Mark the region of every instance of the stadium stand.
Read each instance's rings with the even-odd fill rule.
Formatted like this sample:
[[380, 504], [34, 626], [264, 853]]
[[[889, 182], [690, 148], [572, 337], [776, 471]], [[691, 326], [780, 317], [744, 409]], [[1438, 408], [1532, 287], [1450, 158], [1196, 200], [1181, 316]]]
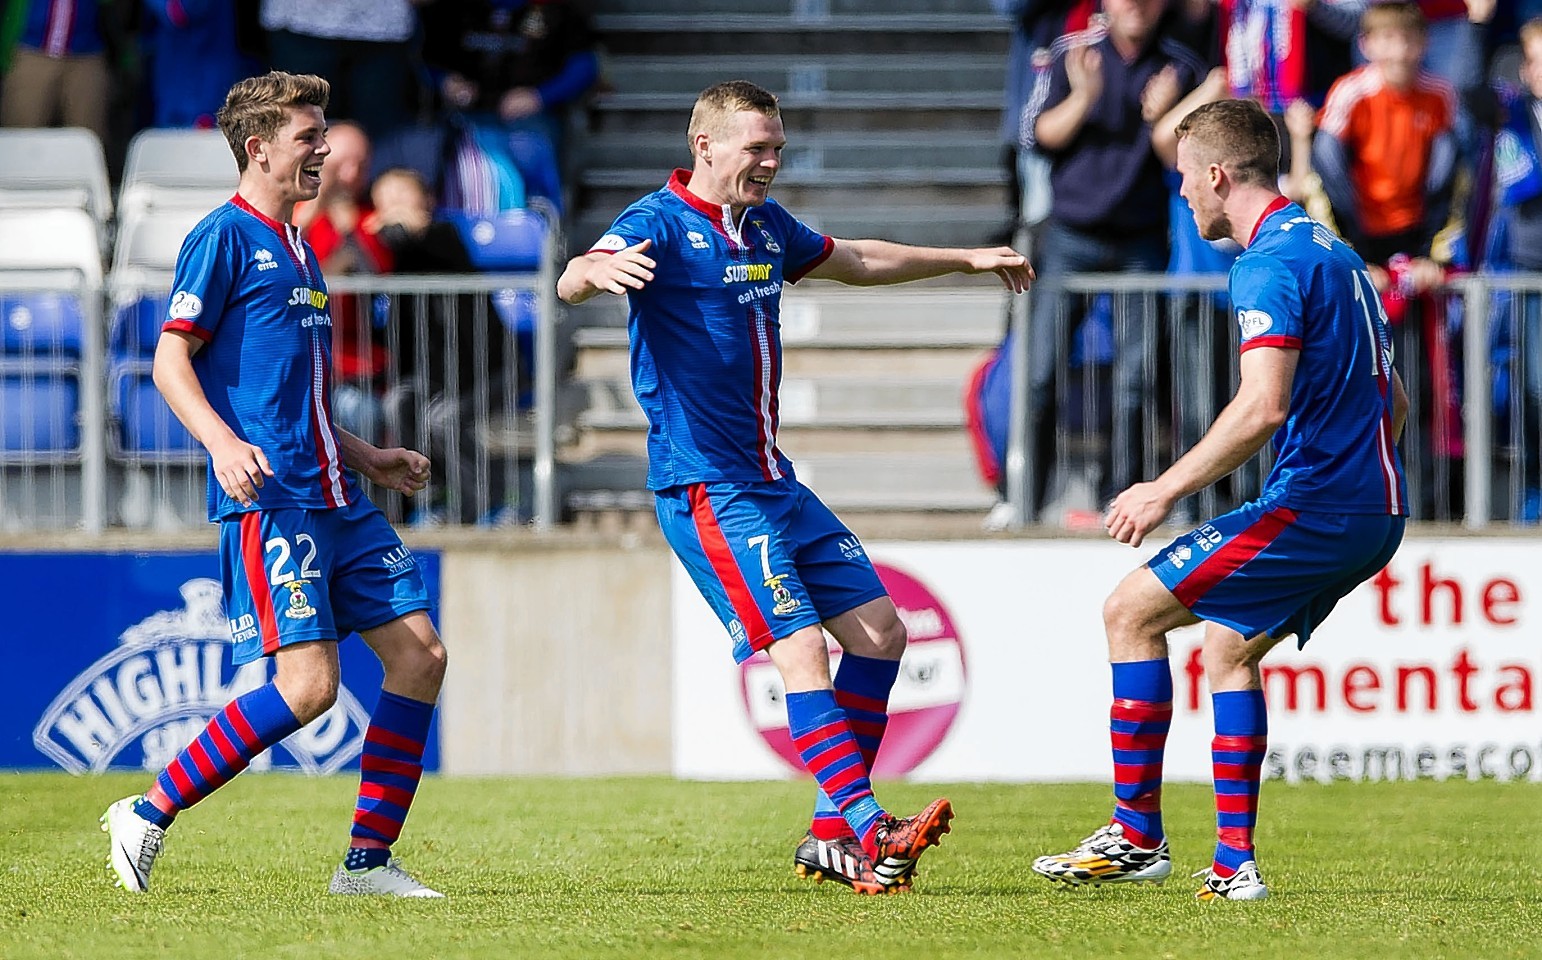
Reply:
[[81, 128], [36, 129], [24, 128], [2, 128], [0, 132], [0, 209], [77, 209], [89, 214], [98, 225], [103, 251], [109, 238], [105, 228], [112, 215], [113, 208], [102, 144], [91, 131]]
[[[607, 77], [616, 92], [597, 98], [593, 133], [583, 145], [582, 204], [575, 212], [570, 253], [583, 251], [629, 201], [660, 186], [671, 168], [690, 165], [682, 126], [697, 93], [713, 82], [740, 76], [779, 94], [789, 141], [773, 195], [811, 226], [840, 237], [876, 236], [913, 243], [980, 245], [999, 227], [1008, 204], [997, 139], [1007, 36], [985, 0], [886, 0], [881, 4], [836, 0], [820, 4], [775, 0], [749, 14], [730, 0], [622, 0], [597, 19], [608, 45]], [[785, 291], [781, 444], [803, 478], [837, 511], [874, 514], [931, 512], [940, 519], [988, 510], [995, 497], [974, 474], [960, 399], [972, 366], [1001, 337], [1003, 298], [991, 282], [855, 291], [810, 280]], [[642, 419], [628, 385], [624, 301], [603, 296], [569, 312], [577, 329], [574, 386], [586, 408], [564, 452], [568, 508], [580, 514], [620, 510], [652, 511], [651, 498], [636, 496], [644, 480]]]
[[154, 209], [171, 208], [195, 208], [207, 211], [225, 201], [235, 190], [237, 176], [230, 149], [223, 136], [216, 130], [172, 130], [150, 129], [135, 135], [129, 146], [119, 198], [120, 219], [126, 221]]

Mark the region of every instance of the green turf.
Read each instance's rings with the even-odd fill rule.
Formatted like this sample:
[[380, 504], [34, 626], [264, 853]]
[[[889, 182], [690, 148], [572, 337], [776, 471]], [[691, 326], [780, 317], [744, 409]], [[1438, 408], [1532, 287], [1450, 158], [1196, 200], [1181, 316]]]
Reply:
[[[170, 835], [149, 896], [131, 896], [111, 887], [103, 866], [107, 846], [95, 819], [108, 803], [144, 784], [144, 777], [0, 774], [0, 958], [485, 957], [742, 957], [820, 960], [953, 957], [1329, 958], [1542, 956], [1542, 787], [1479, 783], [1267, 787], [1259, 845], [1272, 899], [1258, 904], [1198, 904], [1187, 873], [1207, 865], [1213, 839], [1208, 789], [1173, 785], [1166, 792], [1176, 878], [1163, 887], [1066, 889], [1036, 878], [1026, 867], [1033, 856], [1066, 848], [1107, 814], [1107, 788], [1100, 786], [955, 785], [945, 789], [959, 810], [954, 833], [926, 857], [913, 895], [868, 899], [794, 878], [789, 865], [811, 792], [805, 784], [697, 784], [655, 779], [583, 780], [429, 779], [398, 851], [410, 868], [449, 897], [440, 902], [329, 898], [324, 889], [344, 845], [354, 784], [345, 778], [243, 777], [185, 816]], [[904, 813], [940, 792], [928, 785], [882, 784], [879, 797]]]

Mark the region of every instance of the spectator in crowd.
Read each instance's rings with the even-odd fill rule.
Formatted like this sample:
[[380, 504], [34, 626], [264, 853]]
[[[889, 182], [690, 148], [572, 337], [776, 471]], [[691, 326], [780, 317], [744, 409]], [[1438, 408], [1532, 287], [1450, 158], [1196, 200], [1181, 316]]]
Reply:
[[[1522, 91], [1506, 98], [1505, 125], [1499, 136], [1498, 186], [1501, 217], [1506, 226], [1502, 265], [1507, 269], [1542, 273], [1542, 18], [1536, 18], [1520, 27]], [[1522, 523], [1535, 524], [1542, 518], [1542, 295], [1531, 291], [1512, 298], [1509, 317], [1513, 368], [1509, 397], [1513, 438], [1520, 452], [1522, 495], [1516, 516]]]
[[108, 138], [107, 108], [110, 96], [108, 63], [99, 0], [18, 0], [26, 9], [24, 25], [13, 54], [0, 99], [0, 126], [17, 127], [73, 126], [89, 129], [105, 142]]
[[[1417, 5], [1408, 1], [1373, 5], [1363, 16], [1360, 45], [1368, 64], [1344, 76], [1330, 89], [1314, 143], [1314, 162], [1329, 197], [1340, 233], [1357, 248], [1385, 301], [1411, 378], [1410, 394], [1431, 448], [1410, 451], [1416, 483], [1415, 507], [1426, 517], [1448, 515], [1456, 475], [1445, 483], [1440, 475], [1459, 452], [1451, 423], [1452, 379], [1441, 310], [1427, 294], [1444, 281], [1444, 268], [1431, 257], [1435, 239], [1449, 218], [1457, 153], [1453, 128], [1456, 98], [1450, 84], [1419, 69], [1425, 46], [1425, 22]], [[1417, 432], [1410, 439], [1416, 446], [1422, 439]]]
[[[555, 192], [538, 185], [559, 180], [563, 141], [568, 112], [595, 84], [600, 69], [595, 37], [588, 13], [570, 0], [437, 0], [424, 8], [426, 62], [437, 73], [440, 94], [446, 107], [463, 112], [488, 168], [470, 174], [462, 161], [457, 206], [486, 213], [519, 205], [527, 186], [534, 195]], [[489, 180], [488, 184], [463, 182], [472, 177]], [[515, 186], [494, 186], [510, 179], [521, 181]]]
[[371, 137], [380, 138], [413, 119], [417, 101], [417, 84], [412, 43], [418, 24], [413, 0], [262, 0], [261, 24], [269, 33], [270, 58], [275, 69], [300, 74], [314, 74], [328, 78], [332, 84], [332, 113], [355, 120]]
[[1022, 129], [1023, 115], [1038, 70], [1048, 69], [1053, 41], [1064, 35], [1085, 30], [1099, 5], [1097, 0], [992, 0], [992, 6], [997, 14], [1011, 23], [1003, 110], [1000, 128], [1004, 164], [1009, 178], [1010, 202], [1008, 226], [992, 241], [1008, 245], [1020, 224], [1035, 225], [1047, 215], [1049, 200], [1048, 163], [1042, 155], [1024, 148]]
[[1301, 98], [1319, 105], [1330, 86], [1351, 68], [1352, 44], [1368, 0], [1218, 0], [1218, 34], [1233, 96], [1255, 99], [1278, 121], [1292, 102]]
[[[1167, 264], [1169, 237], [1168, 194], [1160, 162], [1151, 147], [1150, 129], [1205, 77], [1206, 69], [1197, 55], [1158, 32], [1166, 0], [1105, 0], [1106, 23], [1057, 42], [1053, 62], [1030, 98], [1024, 129], [1032, 134], [1030, 146], [1051, 158], [1052, 207], [1043, 238], [1041, 281], [1030, 318], [1029, 424], [1033, 470], [1031, 493], [1035, 516], [1046, 506], [1057, 422], [1056, 370], [1068, 362], [1070, 338], [1082, 314], [1078, 298], [1061, 296], [1058, 285], [1066, 275], [1084, 271], [1162, 271]], [[1157, 319], [1146, 296], [1120, 296], [1113, 312], [1115, 348], [1113, 444], [1105, 444], [1100, 481], [1100, 503], [1142, 474], [1142, 409], [1148, 404], [1142, 370]]]
[[152, 104], [152, 125], [159, 128], [215, 128], [215, 115], [224, 102], [227, 91], [237, 80], [260, 72], [257, 64], [238, 50], [236, 7], [227, 0], [142, 0], [146, 15], [141, 45], [146, 58]]
[[[512, 367], [512, 335], [507, 332], [486, 294], [415, 294], [398, 296], [395, 303], [398, 376], [384, 403], [398, 437], [427, 445], [434, 463], [434, 493], [445, 495], [438, 512], [416, 516], [415, 522], [491, 523], [503, 521], [499, 514], [507, 495], [502, 471], [493, 468], [481, 431], [490, 417], [512, 407], [518, 387]], [[364, 223], [391, 252], [397, 275], [475, 273], [475, 267], [455, 225], [435, 218], [435, 204], [426, 183], [414, 170], [398, 168], [382, 172], [370, 190], [374, 211]]]
[[[390, 273], [393, 255], [377, 234], [363, 228], [372, 212], [368, 197], [371, 142], [362, 128], [348, 121], [331, 124], [327, 136], [330, 152], [322, 168], [318, 198], [297, 207], [295, 220], [328, 276]], [[379, 397], [390, 358], [375, 324], [372, 298], [340, 293], [332, 295], [334, 384], [332, 397], [334, 420], [344, 429], [376, 445], [383, 441], [383, 411]]]

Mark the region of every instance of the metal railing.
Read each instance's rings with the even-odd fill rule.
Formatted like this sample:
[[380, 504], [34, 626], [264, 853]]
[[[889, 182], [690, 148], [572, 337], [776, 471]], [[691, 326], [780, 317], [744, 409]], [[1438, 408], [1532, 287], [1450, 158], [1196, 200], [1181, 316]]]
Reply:
[[[537, 274], [335, 278], [330, 283], [335, 319], [357, 365], [334, 376], [334, 415], [340, 425], [373, 441], [416, 447], [436, 461], [436, 472], [427, 504], [372, 492], [395, 521], [461, 525], [530, 524], [543, 530], [560, 521], [556, 469], [558, 350], [554, 255]], [[171, 277], [163, 274], [121, 272], [99, 287], [72, 271], [0, 272], [0, 519], [0, 530], [187, 527], [204, 522], [204, 454], [173, 418], [149, 380], [149, 363]], [[1046, 507], [1096, 509], [1117, 484], [1155, 475], [1195, 442], [1236, 389], [1236, 331], [1221, 276], [1085, 275], [1063, 278], [1054, 319], [1051, 377], [1029, 376], [1034, 359], [1044, 359], [1029, 330], [1030, 297], [1013, 298], [1014, 370], [1005, 488], [1018, 528], [1047, 519]], [[1413, 308], [1394, 329], [1399, 364], [1413, 408], [1402, 444], [1415, 519], [1458, 522], [1477, 529], [1498, 521], [1534, 523], [1542, 509], [1542, 280], [1542, 274], [1464, 277], [1438, 292], [1436, 320]], [[1269, 465], [1266, 452], [1229, 479], [1179, 507], [1185, 515], [1212, 516], [1258, 493]]]
[[[1093, 514], [1125, 484], [1154, 476], [1194, 444], [1236, 390], [1238, 333], [1225, 292], [1225, 277], [1154, 274], [1084, 274], [1064, 278], [1057, 289], [1014, 299], [1008, 317], [1014, 345], [1011, 420], [1004, 484], [1015, 530], [1080, 508]], [[1426, 296], [1405, 301], [1392, 326], [1396, 362], [1410, 397], [1410, 414], [1401, 445], [1414, 519], [1482, 528], [1497, 520], [1535, 524], [1542, 495], [1542, 275], [1499, 274], [1462, 277]], [[1182, 517], [1214, 515], [1258, 494], [1270, 464], [1268, 448], [1232, 476], [1178, 507]], [[1032, 298], [1056, 296], [1052, 327], [1035, 329]], [[1496, 437], [1495, 417], [1506, 417], [1506, 429]]]
[[[406, 502], [393, 493], [369, 491], [395, 521], [495, 526], [516, 523], [546, 530], [557, 521], [554, 487], [556, 363], [555, 253], [550, 249], [538, 273], [438, 276], [347, 276], [328, 280], [335, 317], [358, 342], [333, 344], [365, 358], [362, 367], [334, 371], [334, 420], [368, 440], [420, 448], [436, 462], [426, 503]], [[205, 523], [205, 455], [167, 408], [151, 381], [151, 362], [171, 282], [169, 273], [135, 270], [118, 272], [98, 287], [72, 271], [0, 271], [0, 525], [0, 529], [80, 529], [97, 534], [110, 527], [169, 529]]]

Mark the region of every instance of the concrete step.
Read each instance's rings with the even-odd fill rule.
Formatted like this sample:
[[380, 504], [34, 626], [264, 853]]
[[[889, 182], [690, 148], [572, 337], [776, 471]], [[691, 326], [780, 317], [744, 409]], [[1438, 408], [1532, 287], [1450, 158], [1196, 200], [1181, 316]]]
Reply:
[[849, 54], [859, 42], [861, 49], [880, 50], [896, 54], [968, 53], [1005, 55], [1009, 41], [1009, 23], [993, 15], [932, 13], [885, 15], [844, 15], [815, 20], [741, 12], [714, 16], [690, 14], [621, 14], [596, 17], [596, 26], [605, 38], [607, 52], [613, 56], [656, 54], [698, 57], [720, 55], [728, 44], [740, 56], [780, 55], [787, 56], [816, 56]]
[[[828, 281], [806, 281], [785, 290], [781, 307], [782, 341], [789, 353], [799, 347], [839, 347], [859, 350], [968, 347], [979, 348], [995, 346], [1004, 332], [1008, 296], [990, 276], [968, 285], [944, 286], [907, 285], [882, 288], [855, 289]], [[591, 300], [583, 306], [582, 325], [573, 333], [578, 347], [626, 349], [626, 301], [620, 297]]]
[[714, 56], [684, 58], [676, 56], [624, 56], [611, 58], [606, 65], [606, 78], [617, 94], [680, 95], [694, 99], [702, 89], [728, 78], [745, 79], [769, 89], [791, 106], [844, 94], [862, 93], [887, 97], [950, 93], [985, 94], [999, 104], [1005, 79], [1005, 61], [997, 54], [894, 55], [887, 52], [881, 54], [857, 53], [816, 57]]
[[[795, 90], [777, 95], [784, 112], [813, 109], [874, 111], [883, 110], [904, 112], [930, 110], [953, 111], [1000, 111], [1002, 107], [1001, 91], [979, 90], [933, 90], [916, 86], [905, 90], [875, 91], [835, 91]], [[634, 111], [664, 111], [688, 116], [702, 88], [697, 87], [684, 92], [657, 92], [650, 90], [634, 92], [619, 92], [600, 95], [594, 101], [595, 109], [607, 112]]]
[[[954, 133], [936, 133], [925, 131], [883, 132], [855, 134], [844, 131], [817, 133], [788, 129], [789, 144], [783, 152], [781, 178], [822, 171], [869, 169], [880, 164], [899, 163], [905, 167], [936, 171], [939, 176], [948, 176], [955, 170], [983, 170], [1002, 167], [1002, 148], [992, 132], [969, 137]], [[673, 130], [661, 135], [596, 134], [580, 144], [585, 171], [620, 168], [645, 169], [653, 172], [655, 188], [663, 182], [663, 176], [674, 167], [688, 167], [691, 159], [681, 130]]]
[[[944, 459], [960, 458], [968, 462], [972, 456], [969, 437], [960, 424], [941, 427], [892, 427], [884, 429], [853, 426], [785, 426], [778, 431], [778, 446], [797, 464], [808, 458], [858, 454], [873, 455], [885, 453]], [[568, 460], [586, 460], [596, 456], [646, 456], [646, 430], [640, 421], [634, 425], [618, 425], [609, 429], [593, 429], [581, 432], [574, 443], [564, 448], [563, 455]]]
[[[787, 17], [813, 23], [828, 17], [846, 17], [854, 15], [885, 16], [924, 14], [964, 14], [974, 16], [993, 15], [990, 0], [764, 0], [755, 5], [756, 13], [769, 17]], [[743, 0], [607, 0], [604, 6], [609, 16], [628, 16], [687, 15], [704, 19], [743, 14], [745, 7]]]
[[[897, 187], [907, 188], [905, 198], [917, 203], [935, 202], [936, 196], [917, 192], [915, 188], [955, 191], [983, 187], [998, 191], [1008, 184], [1006, 171], [998, 165], [975, 167], [956, 167], [914, 166], [894, 167], [870, 165], [858, 168], [784, 166], [777, 175], [772, 188], [779, 203], [789, 190], [787, 205], [818, 190], [839, 188], [842, 197], [852, 196], [851, 190], [890, 191]], [[613, 197], [607, 191], [622, 190], [624, 196], [635, 197], [658, 187], [669, 176], [670, 168], [628, 166], [588, 168], [581, 174], [581, 183], [591, 191], [596, 203]], [[869, 165], [882, 158], [871, 157]]]
[[[962, 398], [965, 382], [963, 378], [898, 379], [891, 377], [877, 378], [859, 375], [836, 379], [784, 378], [779, 392], [781, 427], [815, 426], [824, 429], [913, 429], [958, 428], [964, 424]], [[584, 381], [589, 388], [590, 405], [578, 422], [582, 430], [644, 430], [646, 422], [626, 382], [608, 378]]]
[[[853, 106], [837, 106], [830, 104], [783, 106], [782, 115], [790, 142], [825, 133], [851, 134], [872, 132], [899, 136], [907, 133], [954, 134], [971, 140], [994, 139], [1000, 119], [1001, 105], [999, 96], [988, 102], [982, 96], [975, 107], [917, 108], [911, 101], [877, 110], [870, 101]], [[625, 108], [596, 110], [592, 116], [591, 133], [601, 135], [673, 137], [683, 144], [691, 102], [682, 106], [680, 97], [667, 109], [657, 109], [642, 99], [630, 98], [620, 102]]]
[[[897, 379], [955, 379], [962, 382], [986, 355], [989, 347], [978, 345], [930, 346], [920, 349], [909, 346], [892, 348], [849, 347], [845, 348], [789, 349], [782, 354], [784, 379], [815, 379], [838, 378], [856, 371], [869, 375], [886, 374]], [[599, 349], [590, 345], [588, 332], [577, 352], [574, 378], [583, 382], [608, 381], [615, 384], [615, 390], [630, 395], [628, 358], [624, 348], [612, 344]]]

